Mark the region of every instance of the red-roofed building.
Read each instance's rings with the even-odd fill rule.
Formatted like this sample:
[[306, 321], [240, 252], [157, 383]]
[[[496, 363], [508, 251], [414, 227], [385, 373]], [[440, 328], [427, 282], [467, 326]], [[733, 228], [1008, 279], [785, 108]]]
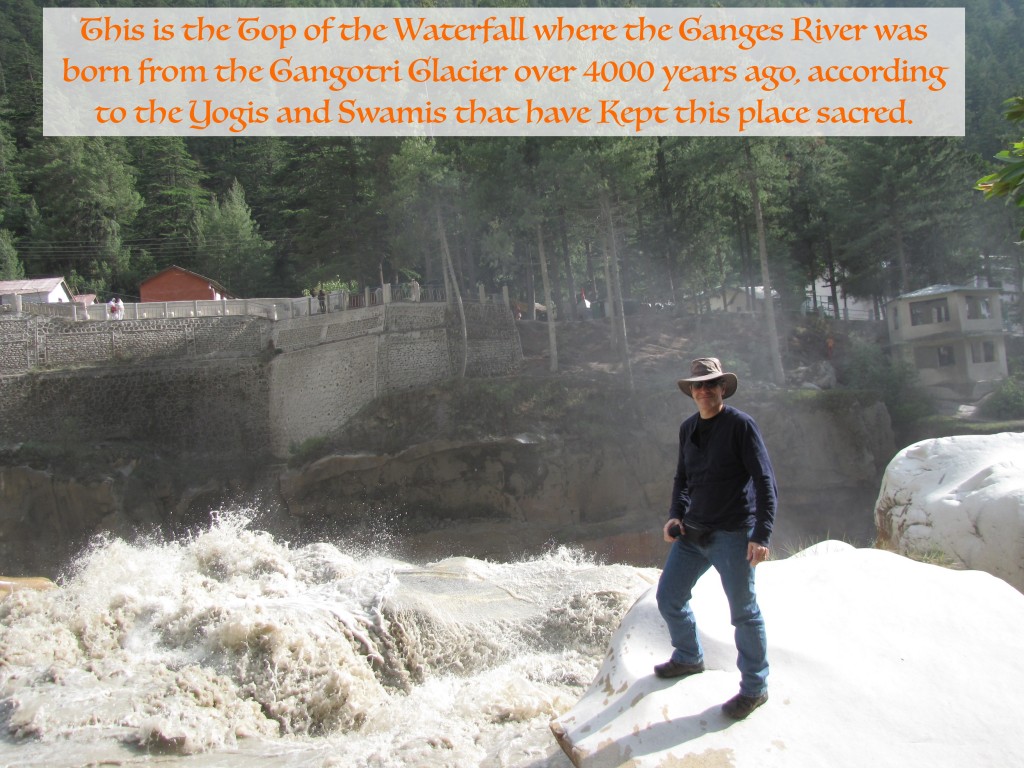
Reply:
[[158, 302], [230, 299], [234, 297], [224, 287], [214, 280], [177, 266], [171, 266], [143, 281], [140, 286], [140, 299], [141, 303]]

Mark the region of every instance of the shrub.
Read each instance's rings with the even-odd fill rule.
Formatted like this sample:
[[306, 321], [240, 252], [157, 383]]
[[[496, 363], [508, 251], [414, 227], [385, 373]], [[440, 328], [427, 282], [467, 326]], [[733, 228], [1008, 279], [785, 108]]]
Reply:
[[298, 467], [307, 463], [324, 455], [328, 447], [329, 442], [327, 437], [321, 436], [306, 439], [300, 444], [292, 443], [289, 448], [290, 454], [289, 465], [293, 467]]
[[1024, 378], [1017, 375], [1004, 381], [984, 402], [980, 408], [981, 414], [987, 418], [1006, 419], [1024, 419]]
[[935, 412], [932, 403], [917, 384], [917, 371], [912, 365], [901, 360], [891, 360], [879, 346], [862, 341], [854, 340], [839, 374], [843, 383], [850, 388], [876, 391], [888, 409], [894, 427], [899, 429]]

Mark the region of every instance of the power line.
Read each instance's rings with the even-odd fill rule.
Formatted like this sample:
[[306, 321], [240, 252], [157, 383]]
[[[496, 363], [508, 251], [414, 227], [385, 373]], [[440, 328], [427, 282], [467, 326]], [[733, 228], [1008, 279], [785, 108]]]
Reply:
[[[237, 238], [214, 237], [205, 239], [201, 242], [196, 242], [183, 238], [148, 238], [121, 241], [121, 245], [135, 251], [145, 250], [152, 258], [170, 258], [190, 256], [216, 249], [227, 251], [236, 249], [247, 241]], [[49, 259], [67, 261], [86, 261], [102, 256], [102, 245], [80, 241], [31, 241], [21, 246], [16, 246], [17, 257], [22, 260], [42, 260]], [[280, 240], [270, 240], [263, 238], [264, 242], [271, 246]]]

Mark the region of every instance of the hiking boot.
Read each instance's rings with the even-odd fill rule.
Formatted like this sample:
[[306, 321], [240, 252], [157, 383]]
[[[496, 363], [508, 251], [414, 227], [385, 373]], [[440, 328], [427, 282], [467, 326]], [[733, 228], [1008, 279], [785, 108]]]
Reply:
[[670, 659], [669, 661], [655, 665], [654, 670], [657, 677], [666, 679], [671, 678], [679, 678], [698, 674], [704, 671], [705, 667], [703, 662], [698, 662], [693, 664], [681, 663]]
[[742, 694], [738, 694], [722, 705], [722, 712], [728, 717], [735, 720], [740, 720], [744, 719], [768, 700], [768, 694], [766, 692], [758, 696], [747, 696]]

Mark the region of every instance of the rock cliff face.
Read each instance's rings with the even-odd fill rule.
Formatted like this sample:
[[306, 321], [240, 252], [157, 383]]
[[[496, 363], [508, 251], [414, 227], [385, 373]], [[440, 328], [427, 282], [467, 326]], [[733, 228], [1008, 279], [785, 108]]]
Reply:
[[[258, 525], [279, 534], [304, 539], [335, 536], [358, 537], [369, 545], [385, 541], [404, 555], [462, 554], [501, 558], [537, 550], [551, 543], [581, 543], [607, 556], [641, 564], [655, 564], [663, 556], [655, 534], [664, 518], [675, 468], [677, 427], [690, 406], [677, 392], [637, 395], [627, 407], [618, 393], [562, 392], [573, 404], [548, 403], [545, 412], [559, 411], [557, 418], [536, 420], [536, 432], [508, 430], [521, 425], [508, 415], [520, 406], [505, 402], [504, 408], [482, 396], [472, 406], [463, 392], [436, 390], [388, 400], [353, 424], [348, 445], [297, 468], [247, 464], [245, 457], [217, 457], [217, 463], [145, 456], [81, 474], [21, 466], [0, 466], [0, 556], [23, 572], [51, 574], [67, 554], [101, 531], [127, 538], [138, 532], [176, 534], [207, 521], [212, 510], [235, 504], [257, 508]], [[733, 404], [753, 414], [761, 424], [780, 484], [781, 508], [774, 545], [785, 550], [829, 536], [866, 544], [874, 538], [872, 511], [882, 472], [895, 447], [883, 405], [830, 394], [755, 393]]]
[[84, 480], [58, 476], [49, 471], [35, 469], [26, 466], [0, 467], [0, 555], [5, 563], [4, 570], [11, 573], [36, 564], [59, 562], [85, 533], [97, 529], [105, 518], [119, 507], [114, 491], [116, 482], [113, 476]]
[[[331, 455], [280, 476], [281, 499], [290, 514], [304, 521], [357, 521], [370, 509], [382, 510], [374, 518], [398, 521], [404, 536], [426, 534], [462, 542], [470, 522], [482, 519], [507, 523], [520, 535], [542, 540], [602, 540], [599, 550], [643, 563], [661, 558], [660, 549], [646, 557], [639, 542], [630, 546], [630, 535], [647, 538], [665, 519], [677, 455], [676, 429], [685, 413], [667, 414], [682, 405], [677, 396], [674, 406], [670, 400], [648, 404], [643, 420], [621, 425], [612, 439], [588, 440], [571, 432], [532, 434], [463, 442], [431, 441], [393, 454]], [[894, 450], [888, 415], [881, 403], [863, 403], [854, 398], [803, 398], [795, 404], [782, 395], [736, 405], [752, 413], [762, 426], [780, 485], [781, 509], [775, 545], [789, 548], [830, 536], [869, 545], [874, 536], [872, 509], [882, 470]], [[479, 557], [514, 554], [507, 541], [478, 542], [474, 554]]]
[[[740, 366], [741, 389], [729, 402], [758, 419], [775, 466], [782, 500], [773, 546], [784, 554], [829, 536], [867, 545], [874, 539], [873, 506], [885, 466], [896, 450], [884, 405], [852, 392], [775, 388], [760, 382], [771, 376], [756, 320], [724, 316], [707, 323], [636, 315], [630, 328], [633, 386], [628, 386], [608, 345], [607, 327], [598, 323], [569, 323], [560, 329], [559, 373], [547, 372], [547, 331], [541, 323], [519, 323], [525, 364], [518, 376], [446, 382], [382, 396], [343, 425], [295, 446], [290, 467], [255, 451], [244, 398], [230, 398], [230, 427], [215, 444], [170, 442], [142, 428], [113, 433], [108, 429], [48, 430], [64, 441], [60, 446], [0, 446], [0, 555], [8, 573], [52, 575], [94, 534], [175, 536], [206, 524], [214, 510], [234, 506], [248, 506], [257, 526], [293, 541], [344, 537], [413, 560], [459, 554], [505, 560], [563, 542], [581, 545], [613, 560], [659, 566], [664, 552], [660, 536], [676, 463], [678, 425], [694, 408], [675, 386], [677, 375], [696, 350], [709, 349]], [[202, 387], [183, 410], [193, 422], [217, 404]], [[311, 415], [303, 422], [318, 427], [317, 409], [292, 393]]]

